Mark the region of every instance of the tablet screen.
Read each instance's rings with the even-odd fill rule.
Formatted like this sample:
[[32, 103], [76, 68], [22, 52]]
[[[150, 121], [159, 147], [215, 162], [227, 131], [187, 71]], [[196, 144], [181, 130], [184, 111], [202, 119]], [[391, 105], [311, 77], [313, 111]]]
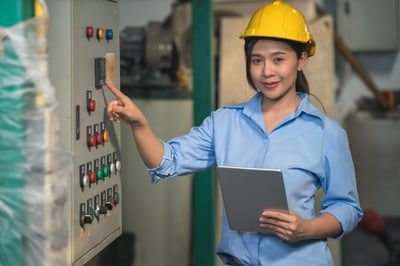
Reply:
[[229, 225], [232, 230], [252, 232], [258, 232], [267, 233], [267, 231], [259, 226], [259, 219], [262, 212], [266, 209], [275, 209], [287, 211], [288, 207], [283, 176], [282, 172], [278, 169], [245, 168], [225, 166], [217, 166], [216, 171], [219, 181], [224, 205], [228, 220]]

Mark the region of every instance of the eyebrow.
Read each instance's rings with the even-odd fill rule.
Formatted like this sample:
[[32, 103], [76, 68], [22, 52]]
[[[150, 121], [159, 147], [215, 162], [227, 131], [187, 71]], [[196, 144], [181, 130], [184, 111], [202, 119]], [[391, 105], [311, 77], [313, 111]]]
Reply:
[[[271, 54], [271, 55], [275, 56], [280, 55], [286, 55], [289, 53], [281, 51], [278, 51]], [[258, 53], [253, 53], [249, 55], [253, 57], [254, 56], [264, 57], [263, 56], [263, 55]]]

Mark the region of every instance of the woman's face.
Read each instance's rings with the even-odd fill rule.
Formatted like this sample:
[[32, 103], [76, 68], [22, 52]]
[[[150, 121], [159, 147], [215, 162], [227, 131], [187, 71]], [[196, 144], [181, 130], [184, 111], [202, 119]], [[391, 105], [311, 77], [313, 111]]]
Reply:
[[301, 70], [307, 57], [304, 52], [300, 59], [299, 59], [293, 49], [287, 44], [283, 42], [267, 39], [263, 39], [256, 42], [251, 53], [250, 68], [250, 75], [257, 90], [261, 92], [268, 99], [275, 101], [280, 99], [288, 95], [296, 95], [295, 81], [296, 81], [298, 70]]

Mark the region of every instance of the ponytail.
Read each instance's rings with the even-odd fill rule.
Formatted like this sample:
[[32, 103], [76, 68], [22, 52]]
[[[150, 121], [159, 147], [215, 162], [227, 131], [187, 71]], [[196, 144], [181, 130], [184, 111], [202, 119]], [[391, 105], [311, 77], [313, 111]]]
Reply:
[[309, 84], [307, 80], [303, 71], [301, 70], [297, 72], [297, 76], [295, 85], [296, 87], [296, 92], [301, 92], [309, 94], [310, 93], [309, 88]]

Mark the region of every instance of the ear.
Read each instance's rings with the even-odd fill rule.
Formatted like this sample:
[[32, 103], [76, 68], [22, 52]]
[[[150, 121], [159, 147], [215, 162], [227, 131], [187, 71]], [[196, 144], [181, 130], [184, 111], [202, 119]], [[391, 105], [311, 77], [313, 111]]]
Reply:
[[297, 69], [298, 71], [302, 70], [304, 66], [307, 59], [308, 59], [308, 55], [307, 52], [302, 52], [302, 53], [299, 59], [298, 60], [298, 64]]

